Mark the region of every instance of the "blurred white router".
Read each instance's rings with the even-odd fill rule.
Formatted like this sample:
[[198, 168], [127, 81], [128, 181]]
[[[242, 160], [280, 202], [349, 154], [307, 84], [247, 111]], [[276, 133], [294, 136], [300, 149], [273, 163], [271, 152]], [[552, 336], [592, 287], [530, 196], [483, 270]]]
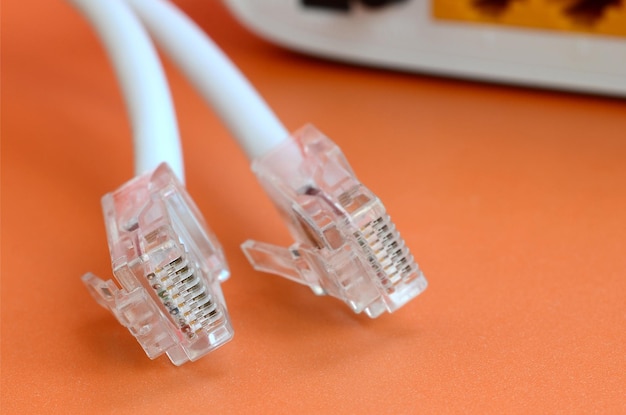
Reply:
[[[435, 18], [435, 6], [447, 0], [432, 0], [436, 3], [423, 0], [390, 1], [306, 0], [224, 0], [232, 12], [248, 27], [266, 39], [293, 50], [331, 59], [398, 70], [466, 78], [485, 81], [626, 97], [626, 5], [614, 0], [596, 2], [606, 4], [618, 33], [610, 35], [594, 33], [591, 26], [589, 31], [556, 30], [496, 24], [485, 22]], [[491, 1], [504, 6], [509, 3], [523, 11], [524, 4], [537, 5], [541, 1], [533, 0]], [[487, 0], [468, 0], [457, 4], [477, 8]], [[546, 8], [564, 3], [545, 0]]]

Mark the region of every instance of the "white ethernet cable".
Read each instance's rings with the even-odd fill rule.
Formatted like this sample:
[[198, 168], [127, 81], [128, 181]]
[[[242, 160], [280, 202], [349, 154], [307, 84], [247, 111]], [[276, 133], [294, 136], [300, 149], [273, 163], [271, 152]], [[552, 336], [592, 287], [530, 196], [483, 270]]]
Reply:
[[120, 0], [70, 0], [90, 21], [104, 43], [113, 62], [124, 93], [133, 126], [137, 177], [102, 198], [102, 202], [113, 272], [121, 288], [111, 280], [104, 281], [90, 273], [83, 275], [82, 280], [98, 303], [109, 310], [136, 338], [151, 359], [165, 353], [175, 365], [196, 360], [230, 340], [233, 332], [220, 284], [229, 277], [229, 272], [221, 247], [183, 186], [183, 166], [176, 120], [166, 80], [156, 52], [145, 30], [128, 5]]
[[136, 17], [122, 0], [69, 0], [90, 22], [98, 34], [105, 47], [112, 62], [118, 79], [121, 85], [132, 125], [135, 153], [135, 174], [139, 175], [153, 170], [162, 162], [168, 162], [180, 180], [184, 182], [184, 168], [177, 123], [174, 108], [164, 72], [155, 49], [145, 30]]
[[378, 198], [358, 181], [338, 146], [312, 126], [306, 126], [289, 137], [273, 113], [229, 60], [193, 21], [166, 0], [125, 0], [132, 6], [151, 34], [183, 71], [207, 101], [214, 106], [252, 162], [252, 169], [279, 210], [296, 242], [288, 248], [252, 241], [244, 242], [242, 249], [255, 269], [279, 275], [308, 286], [318, 295], [329, 294], [342, 300], [356, 313], [364, 312], [373, 319], [385, 311], [393, 312], [423, 291], [428, 286], [425, 278]]
[[150, 33], [169, 56], [173, 59], [204, 98], [218, 114], [229, 130], [236, 138], [249, 159], [253, 159], [264, 154], [288, 138], [289, 133], [240, 71], [198, 26], [173, 4], [162, 0], [125, 0], [135, 11]]

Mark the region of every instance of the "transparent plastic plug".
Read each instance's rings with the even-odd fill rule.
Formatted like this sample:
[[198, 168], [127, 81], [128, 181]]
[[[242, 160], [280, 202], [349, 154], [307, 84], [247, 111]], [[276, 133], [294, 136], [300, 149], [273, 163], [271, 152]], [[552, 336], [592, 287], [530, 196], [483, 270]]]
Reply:
[[112, 193], [106, 194], [102, 200], [113, 271], [121, 289], [112, 280], [104, 281], [89, 273], [83, 276], [82, 280], [98, 303], [109, 310], [136, 338], [151, 360], [165, 352], [175, 366], [195, 360], [227, 342], [234, 336], [220, 284], [230, 276], [220, 245], [205, 223], [194, 203], [166, 164], [161, 164], [155, 171], [135, 178]]
[[241, 247], [254, 268], [260, 271], [277, 274], [294, 281], [308, 286], [318, 295], [328, 294], [344, 301], [356, 313], [364, 312], [374, 319], [385, 311], [393, 312], [422, 292], [427, 287], [427, 282], [379, 199], [358, 181], [338, 146], [311, 125], [304, 127], [270, 153], [253, 161], [252, 169], [279, 210], [296, 242], [288, 248], [248, 240]]

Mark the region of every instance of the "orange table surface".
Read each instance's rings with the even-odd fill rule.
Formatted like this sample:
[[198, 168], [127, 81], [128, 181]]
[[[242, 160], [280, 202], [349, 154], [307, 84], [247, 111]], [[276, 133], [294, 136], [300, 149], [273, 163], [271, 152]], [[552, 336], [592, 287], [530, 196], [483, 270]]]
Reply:
[[429, 280], [429, 289], [403, 308], [374, 320], [354, 314], [337, 299], [315, 296], [308, 288], [252, 270], [238, 246], [248, 238], [288, 245], [291, 239], [231, 135], [170, 62], [166, 62], [183, 138], [188, 189], [224, 247], [233, 275], [223, 286], [236, 333], [233, 341], [197, 362], [174, 368], [165, 356], [149, 361], [134, 338], [89, 296], [79, 277], [88, 270], [107, 278], [112, 277], [99, 199], [133, 177], [130, 125], [113, 72], [95, 35], [79, 14], [61, 0], [11, 0], [2, 2], [2, 126], [1, 410], [2, 414], [87, 413], [144, 414], [337, 413], [348, 414], [541, 413], [626, 414], [626, 102], [606, 98], [496, 86], [375, 70], [322, 61], [281, 50], [249, 34], [217, 2], [194, 0], [180, 3], [243, 70], [291, 131], [311, 121], [340, 145], [361, 180], [380, 196]]

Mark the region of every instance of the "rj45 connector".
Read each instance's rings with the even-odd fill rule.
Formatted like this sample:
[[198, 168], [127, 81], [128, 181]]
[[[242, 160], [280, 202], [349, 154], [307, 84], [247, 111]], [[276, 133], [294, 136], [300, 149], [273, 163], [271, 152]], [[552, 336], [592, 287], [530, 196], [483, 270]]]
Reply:
[[165, 352], [175, 366], [190, 361], [194, 361], [230, 340], [233, 332], [220, 285], [228, 277], [229, 273], [220, 245], [206, 225], [192, 200], [166, 164], [161, 164], [155, 171], [135, 178], [114, 192], [104, 196], [102, 201], [113, 270], [121, 289], [112, 280], [104, 281], [91, 274], [83, 275], [83, 281], [99, 304], [111, 311], [121, 324], [128, 328], [141, 345], [148, 356], [153, 359]]
[[428, 286], [425, 278], [378, 198], [358, 181], [338, 146], [312, 126], [306, 126], [268, 154], [253, 161], [253, 170], [280, 212], [295, 240], [294, 244], [287, 248], [249, 240], [241, 247], [255, 269], [279, 275], [308, 286], [318, 295], [328, 294], [342, 300], [356, 313], [364, 312], [373, 319], [386, 311], [393, 312], [423, 291]]

